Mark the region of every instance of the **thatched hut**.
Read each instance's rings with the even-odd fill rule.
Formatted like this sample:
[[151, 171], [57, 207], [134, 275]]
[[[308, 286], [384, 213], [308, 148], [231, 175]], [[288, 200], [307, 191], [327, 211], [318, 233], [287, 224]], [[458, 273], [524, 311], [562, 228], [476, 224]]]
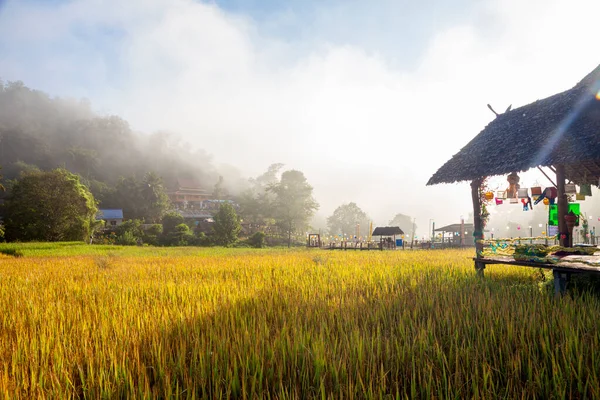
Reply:
[[[600, 65], [581, 81], [571, 89], [499, 115], [472, 140], [439, 169], [430, 179], [426, 185], [467, 181], [471, 181], [474, 216], [474, 235], [476, 243], [483, 238], [483, 226], [481, 216], [481, 203], [479, 189], [485, 177], [503, 175], [538, 167], [548, 167], [556, 173], [556, 186], [558, 193], [559, 229], [562, 246], [573, 245], [565, 220], [568, 205], [565, 190], [565, 183], [567, 179], [577, 184], [590, 184], [599, 185], [600, 173]], [[476, 262], [476, 268], [482, 273], [485, 264]]]

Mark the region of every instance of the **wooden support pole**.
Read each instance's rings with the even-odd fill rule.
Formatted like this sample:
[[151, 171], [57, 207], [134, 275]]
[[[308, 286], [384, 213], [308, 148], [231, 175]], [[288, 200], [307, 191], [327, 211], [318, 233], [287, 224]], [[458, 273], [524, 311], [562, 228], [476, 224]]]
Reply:
[[570, 243], [572, 243], [568, 230], [565, 218], [568, 212], [568, 203], [567, 196], [565, 192], [565, 170], [564, 165], [557, 165], [556, 168], [558, 204], [558, 217], [559, 239], [560, 245], [564, 247], [571, 247]]
[[570, 279], [570, 274], [553, 270], [554, 284], [555, 297], [560, 297], [566, 293], [568, 283]]
[[[471, 181], [471, 190], [473, 207], [474, 225], [474, 237], [476, 252], [476, 259], [482, 258], [481, 253], [483, 250], [483, 244], [478, 242], [483, 239], [483, 223], [481, 215], [481, 200], [479, 190], [484, 178], [479, 178]], [[483, 277], [484, 274], [485, 264], [475, 260], [475, 268], [478, 276]]]

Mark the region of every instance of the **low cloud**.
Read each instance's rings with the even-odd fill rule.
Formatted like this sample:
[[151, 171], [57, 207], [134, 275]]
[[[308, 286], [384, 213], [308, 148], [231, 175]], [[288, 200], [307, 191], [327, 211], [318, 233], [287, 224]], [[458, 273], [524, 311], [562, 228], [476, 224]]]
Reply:
[[[308, 43], [264, 35], [253, 19], [224, 11], [216, 5], [186, 0], [160, 0], [142, 1], [92, 0], [74, 1], [55, 6], [8, 1], [0, 12], [0, 46], [6, 56], [0, 59], [0, 77], [10, 80], [21, 79], [28, 85], [61, 96], [88, 97], [100, 112], [122, 115], [137, 129], [148, 132], [165, 129], [179, 133], [186, 141], [213, 154], [216, 161], [238, 167], [247, 176], [257, 175], [276, 161], [305, 172], [314, 189], [323, 214], [328, 215], [341, 203], [355, 201], [379, 223], [385, 223], [399, 211], [416, 217], [423, 227], [431, 217], [440, 224], [453, 223], [470, 212], [470, 195], [466, 185], [424, 186], [429, 176], [482, 129], [494, 117], [485, 105], [490, 102], [497, 110], [518, 106], [569, 88], [600, 62], [596, 54], [598, 2], [571, 0], [540, 1], [490, 0], [471, 6], [469, 21], [440, 30], [418, 50], [400, 48], [374, 52], [362, 43], [335, 44], [315, 33]], [[403, 53], [420, 55], [404, 67], [398, 62]], [[294, 19], [288, 12], [281, 18]]]

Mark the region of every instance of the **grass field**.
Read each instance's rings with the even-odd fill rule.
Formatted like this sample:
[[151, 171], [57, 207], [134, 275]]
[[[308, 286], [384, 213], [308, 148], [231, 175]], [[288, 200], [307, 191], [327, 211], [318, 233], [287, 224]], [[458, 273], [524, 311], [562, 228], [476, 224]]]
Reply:
[[0, 251], [17, 255], [0, 255], [0, 398], [313, 398], [585, 398], [600, 398], [600, 300], [590, 295], [567, 296], [557, 299], [541, 288], [539, 270], [502, 266], [487, 267], [485, 280], [475, 277], [470, 251], [335, 252], [320, 250], [271, 250], [113, 247], [78, 244], [30, 244], [16, 246], [0, 245]]

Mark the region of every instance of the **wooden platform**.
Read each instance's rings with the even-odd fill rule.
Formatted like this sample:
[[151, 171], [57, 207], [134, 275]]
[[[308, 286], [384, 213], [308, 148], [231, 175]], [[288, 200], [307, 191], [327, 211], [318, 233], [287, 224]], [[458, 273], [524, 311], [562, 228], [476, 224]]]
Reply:
[[474, 258], [474, 261], [485, 264], [501, 264], [539, 268], [550, 269], [561, 272], [569, 272], [573, 273], [590, 272], [600, 273], [600, 253], [597, 253], [592, 256], [584, 256], [578, 255], [566, 256], [560, 259], [559, 263], [540, 263], [536, 262], [515, 260], [514, 258], [506, 256], [479, 258]]

